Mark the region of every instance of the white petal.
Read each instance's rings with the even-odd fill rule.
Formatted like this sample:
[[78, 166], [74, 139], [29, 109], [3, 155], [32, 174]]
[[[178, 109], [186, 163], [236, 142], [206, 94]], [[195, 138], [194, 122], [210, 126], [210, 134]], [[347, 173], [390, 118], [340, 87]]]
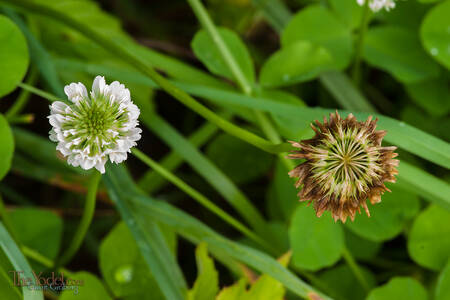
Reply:
[[82, 159], [80, 162], [80, 166], [84, 169], [86, 170], [90, 169], [95, 166], [96, 162], [95, 160], [89, 157], [89, 158]]
[[100, 173], [104, 174], [105, 172], [105, 164], [107, 160], [107, 158], [105, 157], [103, 157], [99, 160], [98, 160], [95, 166], [95, 167]]
[[48, 115], [49, 121], [49, 123], [54, 127], [61, 127], [61, 124], [65, 121], [64, 116], [63, 116], [59, 114], [54, 114], [49, 116]]
[[73, 166], [76, 167], [80, 165], [80, 159], [75, 155], [70, 155], [67, 160], [68, 164]]
[[55, 101], [55, 103], [54, 101], [50, 107], [51, 113], [52, 114], [59, 114], [66, 113], [66, 109], [68, 108], [68, 105], [60, 101]]
[[140, 114], [140, 110], [139, 109], [135, 104], [131, 103], [128, 106], [129, 116], [130, 120], [137, 120]]
[[126, 89], [124, 85], [117, 81], [115, 81], [110, 84], [109, 89], [109, 96], [111, 101], [120, 103], [124, 102], [126, 103], [130, 101], [130, 93], [128, 89]]
[[73, 103], [77, 103], [79, 101], [84, 98], [87, 98], [88, 96], [86, 88], [83, 84], [79, 82], [80, 83], [70, 83], [72, 84], [64, 86], [64, 91], [68, 97], [68, 99], [72, 101]]
[[96, 76], [93, 82], [91, 95], [94, 97], [97, 97], [101, 95], [104, 95], [105, 91], [105, 90], [108, 86], [106, 85], [105, 78], [102, 76]]
[[67, 156], [71, 154], [72, 154], [72, 152], [68, 147], [67, 149], [66, 144], [65, 142], [61, 142], [57, 145], [56, 149], [62, 153], [64, 155], [62, 156]]
[[49, 131], [49, 139], [54, 142], [58, 142], [59, 141], [56, 133], [53, 129]]
[[126, 160], [127, 158], [127, 153], [125, 152], [114, 152], [109, 154], [110, 161], [117, 164], [122, 162]]

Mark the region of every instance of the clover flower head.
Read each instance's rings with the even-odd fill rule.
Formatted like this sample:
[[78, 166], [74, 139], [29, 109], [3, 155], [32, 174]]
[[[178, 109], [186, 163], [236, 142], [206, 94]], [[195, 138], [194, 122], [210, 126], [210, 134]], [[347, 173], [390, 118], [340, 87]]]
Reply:
[[[395, 4], [394, 0], [367, 0], [370, 1], [369, 6], [372, 11], [377, 12], [384, 8], [387, 12], [388, 11], [391, 9], [395, 8]], [[357, 0], [357, 3], [361, 6], [363, 6], [364, 5], [366, 0]]]
[[396, 168], [400, 162], [394, 158], [398, 155], [394, 152], [396, 146], [384, 147], [380, 145], [387, 131], [375, 130], [377, 119], [373, 121], [371, 116], [364, 122], [358, 122], [352, 114], [348, 115], [346, 119], [342, 119], [336, 110], [336, 114], [330, 114], [329, 121], [325, 116], [322, 124], [317, 120], [311, 126], [316, 134], [312, 139], [295, 142], [291, 142], [293, 146], [299, 149], [288, 156], [292, 159], [306, 159], [306, 161], [299, 165], [290, 172], [289, 176], [298, 178], [296, 188], [302, 187], [298, 195], [301, 201], [313, 202], [316, 214], [319, 218], [326, 210], [330, 210], [335, 222], [339, 219], [344, 223], [349, 216], [354, 221], [356, 211], [360, 211], [361, 205], [369, 217], [370, 215], [366, 202], [368, 198], [372, 204], [380, 203], [382, 194], [389, 190], [383, 182], [395, 182]]
[[49, 121], [52, 127], [49, 133], [50, 140], [58, 143], [56, 149], [67, 158], [67, 162], [74, 167], [79, 166], [86, 170], [95, 167], [101, 174], [105, 172], [105, 164], [109, 156], [110, 162], [120, 163], [127, 159], [127, 154], [140, 138], [141, 129], [137, 127], [140, 110], [131, 100], [130, 91], [117, 81], [112, 82], [109, 86], [105, 82], [104, 76], [97, 76], [94, 81], [89, 95], [83, 83], [72, 83], [63, 89], [72, 104], [68, 105], [60, 101], [53, 102], [50, 109]]

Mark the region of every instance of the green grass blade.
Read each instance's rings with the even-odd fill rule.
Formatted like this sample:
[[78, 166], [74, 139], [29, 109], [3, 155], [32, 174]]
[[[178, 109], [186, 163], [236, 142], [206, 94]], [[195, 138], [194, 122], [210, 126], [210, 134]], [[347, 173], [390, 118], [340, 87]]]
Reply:
[[433, 202], [450, 211], [450, 202], [449, 198], [450, 192], [450, 185], [446, 182], [426, 172], [419, 168], [404, 161], [400, 161], [399, 168], [398, 166], [399, 173], [397, 176], [398, 180], [397, 184], [406, 186], [405, 188], [425, 198], [431, 202]]
[[[155, 200], [146, 196], [137, 195], [133, 190], [134, 189], [132, 180], [121, 166], [108, 168], [107, 173], [108, 181], [106, 182], [108, 189], [121, 190], [122, 194], [134, 195], [130, 200], [136, 208], [137, 213], [136, 217], [142, 219], [150, 219], [167, 225], [172, 228], [185, 238], [197, 244], [202, 241], [208, 242], [208, 249], [215, 255], [221, 255], [225, 254], [236, 260], [248, 265], [263, 273], [268, 274], [279, 281], [289, 289], [298, 295], [303, 297], [307, 297], [308, 293], [314, 292], [318, 293], [310, 286], [302, 281], [271, 257], [265, 253], [229, 240], [189, 215], [178, 209], [164, 202]], [[328, 297], [321, 295], [324, 300], [332, 300]], [[120, 185], [116, 184], [121, 181]]]
[[348, 76], [341, 72], [332, 71], [322, 74], [319, 79], [322, 84], [328, 89], [335, 98], [340, 105], [346, 109], [353, 111], [371, 112], [376, 110], [372, 104], [364, 98], [361, 94], [358, 89], [353, 86], [353, 82], [350, 80]]
[[[133, 235], [138, 245], [139, 249], [162, 292], [167, 299], [184, 299], [187, 292], [187, 285], [180, 269], [171, 253], [160, 229], [156, 223], [152, 220], [143, 220], [137, 216], [139, 213], [130, 201], [130, 197], [140, 194], [134, 184], [123, 169], [123, 177], [114, 176], [114, 174], [119, 167], [114, 168], [108, 165], [103, 180], [107, 188], [109, 195], [115, 204], [117, 209]], [[124, 181], [125, 177], [129, 181]]]
[[[23, 271], [22, 277], [35, 278], [33, 274], [30, 266], [22, 253], [2, 223], [0, 221], [0, 245], [2, 249], [10, 261], [16, 271]], [[22, 288], [24, 300], [44, 300], [43, 294], [41, 290], [33, 290], [26, 286]], [[35, 283], [33, 284], [36, 286], [39, 284]]]

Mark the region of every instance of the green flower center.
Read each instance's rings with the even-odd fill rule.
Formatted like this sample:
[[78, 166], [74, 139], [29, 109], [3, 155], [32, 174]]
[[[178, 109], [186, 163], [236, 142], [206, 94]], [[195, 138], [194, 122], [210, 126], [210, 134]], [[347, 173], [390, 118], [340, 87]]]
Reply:
[[82, 150], [89, 146], [89, 155], [94, 156], [108, 149], [114, 148], [117, 139], [124, 134], [123, 128], [129, 120], [127, 109], [120, 111], [118, 103], [109, 101], [103, 97], [94, 99], [86, 98], [80, 101], [76, 104], [70, 106], [72, 111], [64, 115], [67, 121], [62, 124], [62, 129], [67, 135], [66, 140], [75, 142], [71, 147], [72, 150], [77, 149]]

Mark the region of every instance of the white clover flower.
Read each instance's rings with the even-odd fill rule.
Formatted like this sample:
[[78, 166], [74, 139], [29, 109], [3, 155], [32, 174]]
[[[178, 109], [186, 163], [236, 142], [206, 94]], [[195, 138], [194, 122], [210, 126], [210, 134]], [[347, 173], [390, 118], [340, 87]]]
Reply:
[[[394, 8], [395, 7], [395, 3], [394, 0], [370, 0], [369, 5], [370, 9], [375, 12], [377, 12], [384, 8], [387, 11]], [[362, 6], [363, 5], [364, 5], [366, 0], [357, 0], [357, 3]]]
[[67, 105], [60, 101], [54, 101], [50, 107], [49, 121], [53, 128], [49, 133], [50, 140], [58, 143], [57, 148], [67, 159], [68, 163], [73, 166], [79, 166], [86, 170], [95, 167], [101, 174], [105, 172], [105, 164], [108, 158], [115, 163], [120, 163], [127, 159], [127, 154], [140, 138], [141, 129], [137, 127], [139, 123], [138, 119], [140, 112], [139, 108], [131, 101], [130, 91], [117, 81], [112, 82], [109, 86], [105, 82], [104, 76], [97, 76], [93, 82], [92, 89], [89, 96], [85, 86], [81, 83], [72, 83], [64, 88], [65, 93], [73, 104]]

